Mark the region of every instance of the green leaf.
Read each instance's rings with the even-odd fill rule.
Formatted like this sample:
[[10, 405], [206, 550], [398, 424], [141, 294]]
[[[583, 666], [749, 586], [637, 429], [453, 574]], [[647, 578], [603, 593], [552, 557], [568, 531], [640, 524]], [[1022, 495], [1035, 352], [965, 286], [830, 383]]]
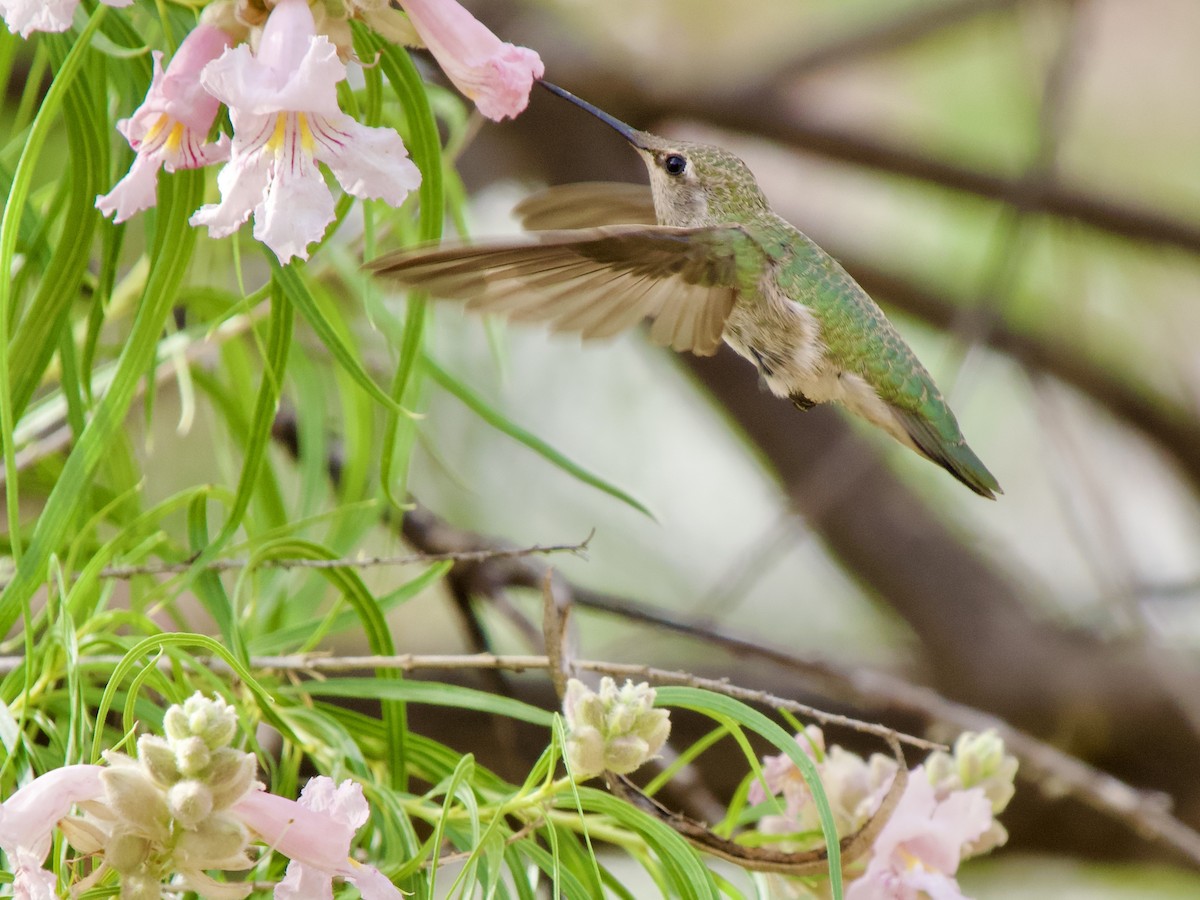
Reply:
[[381, 700], [395, 699], [406, 702], [472, 710], [505, 716], [549, 728], [554, 714], [516, 700], [465, 687], [436, 682], [407, 680], [400, 682], [384, 682], [371, 678], [336, 678], [320, 681], [311, 681], [299, 686], [280, 688], [280, 693], [365, 698]]
[[[442, 151], [437, 124], [426, 89], [415, 66], [405, 50], [388, 43], [355, 23], [355, 42], [364, 59], [378, 54], [380, 65], [398, 99], [407, 120], [410, 151], [414, 163], [423, 175], [418, 191], [420, 202], [418, 236], [422, 242], [432, 242], [441, 237], [444, 221], [445, 196]], [[391, 396], [397, 405], [403, 405], [417, 370], [423, 340], [428, 299], [421, 292], [411, 292], [409, 296], [400, 356], [391, 386]], [[386, 496], [395, 507], [401, 508], [404, 501], [409, 442], [399, 440], [400, 417], [393, 412], [386, 425], [380, 475]], [[392, 472], [397, 445], [407, 448], [398, 479]], [[393, 480], [399, 480], [402, 488], [397, 499], [392, 488]], [[405, 420], [405, 428], [413, 428], [412, 422]]]
[[[296, 625], [272, 630], [255, 638], [251, 646], [252, 652], [261, 655], [288, 652], [301, 642], [307, 642], [313, 637], [314, 625], [311, 620]], [[406, 582], [383, 598], [377, 600], [376, 604], [381, 613], [385, 613], [401, 605], [444, 577], [453, 565], [452, 559], [431, 565], [420, 575]], [[345, 631], [359, 621], [359, 614], [354, 610], [339, 612], [321, 624], [318, 631], [321, 636], [329, 637]]]
[[[356, 572], [345, 568], [324, 568], [315, 570], [337, 587], [352, 605], [363, 623], [364, 631], [372, 651], [379, 655], [392, 655], [395, 651], [391, 634], [380, 610], [369, 590]], [[407, 727], [403, 696], [379, 696], [380, 700], [391, 701], [383, 703], [383, 717], [387, 735], [386, 750], [394, 787], [402, 786], [407, 777], [407, 763], [405, 751], [407, 736]], [[273, 555], [285, 558], [336, 559], [335, 555], [326, 548], [307, 541], [291, 539], [275, 542], [260, 550], [260, 558], [269, 558]], [[395, 686], [404, 684], [401, 671], [381, 668], [376, 679], [369, 680], [372, 684]]]
[[641, 837], [652, 849], [662, 865], [667, 882], [679, 896], [692, 900], [717, 900], [719, 893], [711, 873], [701, 860], [697, 851], [669, 825], [643, 812], [627, 802], [598, 789], [579, 787], [580, 801], [586, 810], [608, 816], [620, 825]]
[[400, 406], [372, 379], [333, 323], [319, 306], [296, 265], [281, 266], [271, 251], [263, 249], [271, 264], [273, 271], [273, 277], [287, 298], [301, 314], [339, 364], [367, 394], [391, 412], [396, 413], [404, 412]]
[[[269, 721], [278, 722], [278, 718], [271, 713], [275, 701], [272, 697], [244, 665], [219, 641], [206, 635], [183, 633], [158, 634], [144, 639], [133, 646], [115, 666], [97, 708], [96, 721], [105, 721], [119, 687], [127, 676], [148, 654], [161, 648], [187, 646], [197, 646], [224, 660], [258, 699], [260, 708]], [[101, 739], [104, 733], [97, 729], [90, 757], [91, 761], [95, 762], [101, 759], [102, 751]], [[279, 722], [282, 731], [283, 722]]]
[[[3, 446], [9, 537], [13, 559], [19, 564], [21, 559], [21, 536], [18, 496], [18, 483], [13, 436], [16, 416], [12, 401], [9, 337], [14, 316], [11, 277], [17, 241], [35, 166], [68, 91], [83, 64], [89, 41], [103, 19], [106, 8], [99, 6], [64, 60], [40, 106], [21, 153], [0, 221], [0, 286], [0, 442]], [[0, 634], [6, 633], [16, 618], [16, 604], [0, 602]], [[40, 578], [43, 560], [35, 560], [32, 566]]]
[[[138, 384], [154, 354], [158, 340], [195, 245], [195, 230], [188, 225], [188, 217], [200, 205], [204, 174], [192, 169], [159, 176], [159, 207], [151, 256], [151, 269], [131, 331], [124, 344], [109, 391], [93, 410], [92, 418], [72, 450], [40, 514], [28, 548], [0, 598], [0, 634], [9, 631], [46, 574], [50, 556], [58, 551], [70, 530], [96, 468], [124, 420]], [[7, 490], [15, 494], [16, 481], [8, 480]], [[8, 408], [0, 387], [0, 408]], [[11, 430], [1, 437], [10, 447]]]
[[839, 838], [831, 809], [815, 764], [800, 747], [792, 735], [761, 713], [732, 698], [695, 688], [683, 686], [666, 686], [656, 688], [656, 705], [689, 709], [715, 718], [724, 717], [735, 721], [765, 738], [784, 753], [797, 766], [815, 802], [828, 854], [831, 892], [834, 900], [841, 900], [843, 893]]

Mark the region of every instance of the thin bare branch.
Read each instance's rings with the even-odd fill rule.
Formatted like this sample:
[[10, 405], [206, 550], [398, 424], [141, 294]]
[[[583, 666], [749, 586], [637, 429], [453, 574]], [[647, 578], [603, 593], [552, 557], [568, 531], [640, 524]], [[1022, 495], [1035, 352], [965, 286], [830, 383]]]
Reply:
[[[711, 854], [747, 870], [799, 876], [818, 875], [828, 872], [829, 855], [826, 847], [800, 852], [785, 852], [763, 847], [749, 847], [721, 837], [702, 824], [671, 810], [643, 792], [626, 777], [606, 771], [605, 778], [611, 792], [667, 824], [694, 845]], [[897, 763], [897, 769], [887, 792], [876, 811], [860, 829], [840, 839], [841, 860], [844, 866], [860, 858], [871, 849], [876, 839], [898, 805], [907, 785], [909, 774], [900, 742], [893, 738], [887, 741]]]
[[[242, 558], [214, 560], [201, 568], [207, 571], [224, 572], [248, 567], [278, 569], [338, 569], [343, 568], [366, 569], [391, 566], [424, 565], [444, 561], [471, 562], [563, 553], [585, 556], [591, 537], [590, 533], [585, 539], [576, 543], [454, 551], [428, 554], [422, 553], [399, 555], [329, 559], [273, 558], [252, 561]], [[124, 580], [143, 575], [163, 575], [184, 573], [192, 568], [191, 562], [175, 563], [151, 563], [139, 565], [108, 567], [100, 571], [100, 577]]]

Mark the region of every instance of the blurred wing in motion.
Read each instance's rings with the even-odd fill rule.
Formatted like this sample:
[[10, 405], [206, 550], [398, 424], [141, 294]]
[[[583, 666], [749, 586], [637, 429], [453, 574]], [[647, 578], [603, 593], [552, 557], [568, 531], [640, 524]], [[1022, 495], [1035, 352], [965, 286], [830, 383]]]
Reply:
[[657, 221], [651, 191], [647, 185], [628, 183], [583, 182], [550, 187], [529, 196], [516, 205], [513, 211], [525, 230], [534, 232], [554, 229], [574, 229], [626, 224], [654, 225]]
[[524, 239], [470, 246], [448, 246], [400, 251], [367, 264], [378, 275], [428, 292], [436, 297], [466, 301], [467, 308], [516, 320], [546, 322], [553, 330], [577, 332], [586, 339], [610, 337], [648, 318], [655, 320], [650, 333], [654, 343], [709, 356], [719, 347], [724, 324], [736, 298], [738, 252], [752, 240], [740, 227], [692, 228], [622, 225], [608, 227], [542, 232]]

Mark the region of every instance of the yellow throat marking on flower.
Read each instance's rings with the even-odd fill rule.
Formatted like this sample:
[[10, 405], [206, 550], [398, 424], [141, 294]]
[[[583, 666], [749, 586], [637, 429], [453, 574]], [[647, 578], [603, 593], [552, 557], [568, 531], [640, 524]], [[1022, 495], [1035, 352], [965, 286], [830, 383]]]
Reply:
[[167, 150], [172, 153], [177, 153], [181, 147], [184, 130], [184, 123], [176, 121], [172, 127], [166, 139], [165, 144]]
[[300, 135], [302, 149], [308, 157], [313, 154], [314, 142], [312, 133], [307, 114], [302, 112], [297, 113], [297, 123]]
[[308, 114], [303, 112], [293, 112], [291, 113], [281, 113], [276, 116], [275, 128], [267, 144], [270, 151], [277, 156], [283, 150], [289, 131], [289, 120], [294, 116], [296, 134], [298, 135], [301, 149], [306, 156], [311, 158], [315, 144]]
[[276, 117], [275, 127], [272, 135], [267, 142], [267, 147], [274, 155], [278, 156], [284, 145], [287, 133], [287, 127], [288, 113], [279, 113]]
[[932, 869], [920, 858], [913, 854], [904, 847], [899, 847], [898, 852], [905, 864], [906, 869], [910, 871], [918, 870], [919, 871], [934, 872], [938, 870]]
[[149, 126], [142, 140], [143, 143], [153, 144], [163, 129], [171, 120], [168, 114], [164, 113], [159, 115], [152, 125]]

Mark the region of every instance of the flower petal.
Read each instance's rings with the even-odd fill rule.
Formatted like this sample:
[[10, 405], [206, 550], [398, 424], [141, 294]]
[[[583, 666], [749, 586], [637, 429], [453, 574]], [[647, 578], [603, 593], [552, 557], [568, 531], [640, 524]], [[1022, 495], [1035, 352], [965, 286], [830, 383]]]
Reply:
[[[326, 814], [309, 809], [295, 801], [262, 791], [253, 791], [232, 807], [232, 812], [240, 818], [245, 825], [260, 835], [263, 841], [291, 859], [331, 875], [346, 865], [355, 829]], [[304, 877], [302, 872], [296, 878]]]
[[314, 161], [291, 154], [297, 165], [278, 165], [274, 178], [269, 181], [262, 201], [255, 209], [254, 237], [272, 249], [281, 263], [286, 264], [293, 257], [308, 259], [307, 245], [321, 239], [326, 228], [335, 218], [335, 204], [331, 193]]
[[362, 896], [363, 900], [399, 900], [405, 895], [385, 875], [373, 866], [361, 864], [352, 859], [348, 861], [349, 868], [343, 870], [341, 874], [357, 888]]
[[202, 206], [188, 221], [194, 226], [208, 226], [210, 237], [219, 238], [232, 234], [248, 219], [251, 213], [261, 201], [269, 180], [269, 159], [261, 152], [236, 153], [218, 175], [218, 185], [222, 198], [220, 203]]
[[128, 173], [114, 187], [108, 194], [98, 196], [94, 205], [105, 216], [114, 215], [114, 223], [124, 222], [133, 215], [156, 204], [157, 176], [159, 166], [158, 161], [142, 155], [137, 155]]
[[388, 128], [365, 126], [342, 113], [336, 118], [314, 119], [312, 123], [313, 138], [317, 146], [316, 157], [327, 164], [341, 185], [348, 193], [361, 198], [381, 199], [393, 206], [400, 205], [409, 192], [417, 188], [421, 181], [421, 173], [409, 158], [400, 135]]
[[276, 885], [273, 896], [275, 900], [332, 900], [332, 875], [293, 859], [288, 866], [283, 880]]
[[318, 776], [309, 780], [301, 792], [298, 802], [307, 809], [328, 814], [337, 821], [356, 830], [369, 819], [369, 806], [363, 794], [361, 785], [348, 779], [337, 784], [327, 776]]
[[18, 33], [25, 39], [35, 31], [50, 32], [61, 32], [70, 27], [79, 0], [0, 0], [0, 13], [13, 35]]
[[205, 68], [201, 77], [205, 89], [235, 112], [268, 115], [282, 112], [301, 111], [336, 116], [341, 112], [337, 102], [336, 85], [347, 76], [345, 66], [337, 57], [336, 47], [323, 35], [315, 35], [312, 14], [303, 0], [281, 0], [268, 18], [258, 54], [253, 56], [246, 44], [233, 48]]
[[164, 76], [156, 81], [147, 97], [147, 103], [153, 97], [156, 102], [173, 120], [181, 122], [188, 127], [206, 134], [211, 127], [220, 106], [219, 100], [207, 92], [201, 84], [201, 73], [206, 66], [223, 55], [232, 43], [232, 37], [222, 29], [209, 25], [201, 24], [190, 31], [174, 55]]
[[11, 857], [17, 853], [19, 848], [27, 850], [40, 861], [49, 851], [52, 831], [57, 821], [67, 815], [74, 804], [81, 801], [97, 799], [104, 796], [104, 788], [100, 777], [105, 767], [94, 765], [71, 765], [47, 772], [15, 792], [0, 805], [0, 847]]

